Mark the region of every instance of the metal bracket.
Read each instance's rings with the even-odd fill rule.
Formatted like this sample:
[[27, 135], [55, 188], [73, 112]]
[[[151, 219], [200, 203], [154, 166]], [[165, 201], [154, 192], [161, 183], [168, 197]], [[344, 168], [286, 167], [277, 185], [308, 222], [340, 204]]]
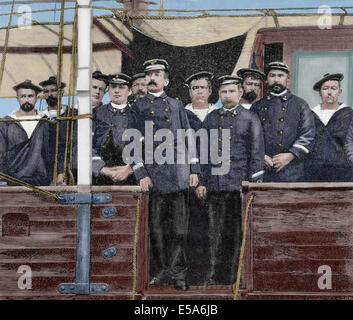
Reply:
[[64, 283], [60, 284], [58, 289], [60, 293], [79, 294], [98, 294], [106, 291], [109, 289], [109, 285], [104, 283], [90, 283], [90, 223], [91, 203], [108, 203], [112, 201], [112, 195], [104, 193], [100, 194], [79, 193], [77, 194], [64, 194], [59, 196], [59, 200], [63, 203], [68, 204], [78, 204], [77, 219], [77, 235], [76, 258], [76, 278], [75, 283]]
[[105, 283], [95, 283], [89, 284], [83, 283], [85, 284], [67, 283], [63, 283], [59, 285], [59, 292], [63, 294], [88, 294], [86, 293], [93, 294], [100, 294], [105, 292], [109, 290], [109, 285]]
[[105, 218], [110, 218], [116, 216], [117, 212], [117, 211], [116, 207], [107, 207], [102, 210], [102, 216]]

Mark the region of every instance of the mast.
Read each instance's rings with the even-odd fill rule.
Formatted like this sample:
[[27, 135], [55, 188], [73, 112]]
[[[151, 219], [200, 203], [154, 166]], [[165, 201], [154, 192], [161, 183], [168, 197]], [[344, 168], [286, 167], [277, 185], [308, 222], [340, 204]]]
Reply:
[[[78, 111], [79, 114], [91, 114], [91, 79], [92, 41], [92, 34], [91, 30], [92, 26], [92, 15], [91, 0], [77, 0], [78, 6], [78, 64], [77, 83]], [[78, 132], [77, 136], [78, 154], [78, 170], [77, 185], [92, 185], [92, 120], [89, 118], [78, 119]]]

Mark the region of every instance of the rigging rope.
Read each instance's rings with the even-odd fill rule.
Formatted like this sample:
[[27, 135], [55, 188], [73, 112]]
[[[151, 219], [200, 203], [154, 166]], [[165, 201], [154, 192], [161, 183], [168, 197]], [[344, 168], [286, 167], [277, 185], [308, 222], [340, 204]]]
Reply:
[[[65, 0], [62, 0], [61, 3], [60, 29], [60, 33], [58, 50], [57, 65], [57, 88], [58, 90], [57, 94], [58, 98], [57, 111], [57, 115], [60, 115], [61, 107], [62, 103], [61, 102], [61, 97], [62, 89], [61, 85], [62, 71], [62, 57], [63, 39], [63, 35], [64, 31], [63, 28], [65, 8]], [[55, 153], [54, 160], [53, 179], [53, 183], [55, 187], [57, 183], [58, 154], [59, 134], [59, 122], [57, 122], [56, 125], [56, 134]]]
[[245, 212], [243, 227], [243, 233], [241, 247], [238, 265], [237, 276], [236, 282], [233, 286], [234, 300], [238, 300], [239, 299], [238, 295], [242, 270], [243, 259], [245, 248], [246, 237], [247, 229], [247, 224], [249, 212], [249, 209], [255, 196], [254, 194], [251, 194], [248, 199]]
[[133, 256], [133, 285], [132, 296], [132, 300], [135, 300], [136, 289], [137, 279], [137, 249], [139, 230], [140, 210], [140, 199], [137, 200], [136, 209], [136, 218], [134, 235], [134, 239]]
[[[6, 30], [5, 41], [2, 56], [2, 58], [0, 70], [0, 90], [1, 88], [5, 65], [7, 50], [8, 42], [9, 40], [10, 28], [12, 21], [12, 14], [10, 14], [8, 25]], [[15, 0], [12, 1], [11, 13], [14, 11]]]

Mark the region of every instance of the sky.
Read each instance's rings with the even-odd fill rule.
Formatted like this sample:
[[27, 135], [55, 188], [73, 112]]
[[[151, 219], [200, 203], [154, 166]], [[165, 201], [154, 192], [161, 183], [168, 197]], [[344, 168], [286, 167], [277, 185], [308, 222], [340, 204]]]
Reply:
[[[353, 6], [352, 0], [307, 0], [303, 1], [293, 0], [252, 0], [251, 2], [247, 0], [164, 0], [164, 9], [176, 9], [180, 10], [189, 9], [201, 9], [210, 14], [231, 14], [254, 13], [254, 11], [207, 11], [207, 9], [241, 9], [270, 8], [317, 8], [320, 6], [325, 5], [333, 7]], [[43, 9], [55, 9], [57, 11], [37, 13], [32, 13], [32, 19], [40, 22], [55, 21], [60, 21], [60, 3], [32, 3], [28, 5], [32, 11]], [[7, 114], [17, 106], [17, 101], [14, 99], [8, 99], [0, 98], [0, 117]], [[9, 16], [4, 14], [11, 11], [11, 5], [0, 5], [0, 27], [8, 26]], [[122, 8], [123, 4], [115, 2], [115, 0], [93, 1], [93, 5], [101, 7], [116, 8]], [[74, 10], [67, 10], [65, 13], [65, 21], [73, 21]], [[191, 13], [173, 12], [166, 12], [165, 15], [200, 15], [200, 12]], [[94, 15], [111, 14], [111, 11], [94, 9]], [[156, 3], [149, 6], [150, 9], [159, 9], [160, 5], [160, 0], [150, 0]], [[12, 20], [12, 25], [18, 24], [18, 17], [15, 16]], [[15, 11], [18, 11], [23, 4], [15, 4]], [[66, 7], [74, 7], [74, 2], [66, 3]], [[0, 0], [0, 3], [8, 3], [12, 0]], [[338, 8], [332, 12], [342, 12]], [[107, 94], [103, 101], [108, 102]], [[39, 101], [35, 107], [39, 108]], [[317, 12], [317, 9], [312, 10], [312, 12]], [[353, 13], [353, 8], [348, 11]], [[0, 46], [4, 45], [0, 40]], [[24, 2], [27, 0], [16, 0]], [[157, 15], [155, 11], [152, 15]], [[66, 103], [65, 98], [63, 103]]]

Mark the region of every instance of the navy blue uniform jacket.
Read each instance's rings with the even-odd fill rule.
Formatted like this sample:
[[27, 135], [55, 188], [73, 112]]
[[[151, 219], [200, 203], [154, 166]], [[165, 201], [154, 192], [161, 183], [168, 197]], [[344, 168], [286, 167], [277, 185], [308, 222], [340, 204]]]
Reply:
[[[156, 132], [160, 129], [164, 129], [165, 134], [173, 136], [172, 147], [174, 151], [174, 163], [168, 163], [158, 164], [153, 156], [153, 163], [144, 163], [140, 162], [135, 164], [133, 168], [136, 178], [140, 180], [148, 176], [150, 177], [154, 185], [160, 193], [170, 193], [188, 189], [189, 185], [189, 179], [190, 173], [200, 173], [200, 168], [198, 163], [198, 159], [190, 159], [190, 165], [187, 158], [188, 154], [187, 150], [183, 147], [178, 150], [177, 145], [178, 129], [191, 129], [184, 107], [181, 101], [168, 97], [164, 92], [160, 97], [156, 97], [150, 94], [148, 94], [132, 105], [133, 111], [137, 113], [138, 127], [143, 136], [145, 132], [146, 121], [151, 122], [153, 129], [153, 137], [145, 137], [145, 144], [153, 142], [153, 153], [159, 150], [162, 141], [156, 141]], [[183, 159], [184, 163], [177, 163], [178, 154]], [[195, 143], [193, 139], [192, 143]]]
[[[209, 164], [201, 164], [202, 171], [201, 184], [205, 186], [207, 190], [214, 191], [240, 191], [242, 181], [255, 181], [262, 180], [264, 161], [264, 139], [261, 124], [256, 114], [247, 110], [239, 104], [233, 111], [227, 111], [223, 108], [215, 110], [208, 115], [204, 121], [203, 126], [209, 133], [212, 128], [218, 130], [218, 152], [221, 156], [222, 152], [222, 129], [229, 129], [231, 134], [227, 137], [230, 141], [230, 151], [229, 149], [230, 158], [226, 160], [230, 165], [229, 172], [223, 175], [212, 175], [212, 167], [220, 167], [222, 164], [215, 163], [211, 163], [211, 156], [209, 156]], [[211, 152], [210, 146], [208, 151]]]
[[312, 151], [315, 135], [315, 127], [314, 118], [311, 110], [306, 102], [288, 91], [280, 96], [276, 96], [269, 94], [265, 95], [262, 99], [253, 104], [250, 110], [257, 114], [261, 122], [263, 129], [265, 144], [265, 154], [271, 157], [281, 153], [292, 153], [295, 157], [289, 164], [278, 173], [276, 173], [274, 168], [265, 171], [264, 182], [289, 182], [304, 181], [304, 157]]

